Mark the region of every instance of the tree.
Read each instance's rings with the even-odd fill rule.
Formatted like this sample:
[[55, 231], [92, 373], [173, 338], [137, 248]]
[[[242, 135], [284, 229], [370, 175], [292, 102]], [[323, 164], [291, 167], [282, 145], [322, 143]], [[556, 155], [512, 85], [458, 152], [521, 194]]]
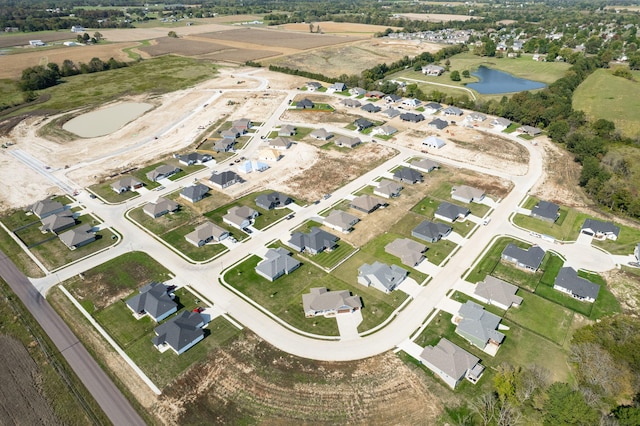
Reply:
[[496, 413], [496, 409], [498, 402], [496, 398], [494, 393], [490, 392], [489, 393], [485, 393], [471, 403], [471, 407], [474, 412], [480, 417], [483, 426], [488, 426], [493, 420]]
[[168, 37], [174, 38], [178, 38], [178, 36], [176, 32], [174, 31], [169, 31], [168, 33]]
[[95, 32], [93, 36], [93, 38], [97, 41], [95, 42], [99, 42], [103, 39], [103, 35], [99, 32]]
[[314, 32], [314, 25], [313, 23], [309, 23], [309, 32], [312, 33]]
[[544, 420], [544, 426], [563, 426], [567, 425], [586, 426], [594, 425], [598, 423], [599, 417], [595, 409], [588, 405], [580, 392], [574, 390], [566, 383], [556, 382], [549, 387], [548, 394], [549, 398], [544, 408], [545, 413]]
[[460, 81], [461, 79], [459, 71], [455, 70], [451, 72], [450, 77], [452, 81]]
[[49, 67], [45, 67], [40, 65], [38, 66], [30, 67], [23, 70], [19, 85], [20, 89], [25, 92], [39, 90], [56, 85], [58, 82], [60, 75], [55, 71]]
[[470, 74], [469, 70], [463, 70], [462, 75], [465, 78], [470, 78]]
[[85, 32], [82, 36], [83, 42], [86, 43], [90, 40], [90, 38], [89, 34]]

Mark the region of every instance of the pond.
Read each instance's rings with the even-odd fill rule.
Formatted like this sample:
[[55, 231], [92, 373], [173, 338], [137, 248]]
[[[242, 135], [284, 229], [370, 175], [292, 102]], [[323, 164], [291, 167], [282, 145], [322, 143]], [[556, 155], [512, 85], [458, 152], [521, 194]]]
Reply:
[[539, 89], [546, 87], [546, 84], [540, 82], [519, 78], [507, 73], [482, 66], [476, 71], [471, 74], [479, 78], [479, 82], [467, 84], [466, 87], [475, 90], [481, 94], [497, 94], [517, 92]]
[[134, 120], [153, 107], [153, 105], [146, 103], [142, 103], [126, 102], [81, 115], [74, 118], [63, 124], [63, 129], [84, 138], [89, 138], [107, 135], [118, 130], [128, 123]]

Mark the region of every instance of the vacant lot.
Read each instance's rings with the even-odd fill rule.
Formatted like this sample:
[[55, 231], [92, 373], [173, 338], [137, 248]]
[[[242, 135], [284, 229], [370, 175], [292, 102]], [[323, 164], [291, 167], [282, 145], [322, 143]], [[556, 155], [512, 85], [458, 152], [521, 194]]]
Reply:
[[[362, 24], [345, 22], [321, 21], [323, 22], [314, 22], [314, 27], [320, 26], [322, 33], [329, 34], [337, 33], [342, 34], [353, 34], [372, 35], [377, 32], [382, 32], [389, 28], [396, 30], [401, 28], [395, 27], [389, 27], [381, 25]], [[309, 32], [309, 23], [291, 23], [289, 24], [279, 25], [278, 28], [291, 31]]]
[[347, 36], [334, 36], [319, 34], [292, 34], [291, 32], [272, 29], [241, 28], [236, 30], [220, 31], [202, 34], [199, 37], [206, 37], [215, 40], [229, 41], [253, 44], [267, 46], [289, 48], [301, 50], [350, 42], [357, 40], [359, 38]]

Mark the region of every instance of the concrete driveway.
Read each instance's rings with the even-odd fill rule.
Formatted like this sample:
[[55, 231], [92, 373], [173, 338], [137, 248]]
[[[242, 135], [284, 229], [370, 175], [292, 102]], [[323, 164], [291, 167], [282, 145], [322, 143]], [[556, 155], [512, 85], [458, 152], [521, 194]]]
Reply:
[[443, 239], [451, 241], [458, 245], [463, 245], [467, 240], [459, 234], [455, 232], [451, 232], [448, 236], [443, 238]]
[[357, 327], [362, 321], [362, 314], [360, 310], [351, 313], [341, 314], [336, 315], [336, 318], [341, 339], [342, 340], [350, 340], [359, 339], [359, 333]]
[[397, 288], [399, 290], [414, 298], [416, 297], [419, 292], [423, 289], [413, 278], [405, 278], [402, 282]]

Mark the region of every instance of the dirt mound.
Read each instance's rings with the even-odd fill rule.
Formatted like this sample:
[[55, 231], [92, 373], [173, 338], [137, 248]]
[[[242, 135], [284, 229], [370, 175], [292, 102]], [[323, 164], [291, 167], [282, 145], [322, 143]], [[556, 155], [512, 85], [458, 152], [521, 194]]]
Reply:
[[170, 424], [185, 424], [198, 423], [197, 419], [208, 418], [213, 423], [239, 423], [259, 419], [261, 424], [336, 424], [355, 423], [432, 424], [442, 409], [440, 402], [427, 388], [420, 375], [412, 371], [394, 354], [389, 353], [357, 362], [335, 363], [319, 362], [294, 357], [279, 351], [252, 334], [247, 334], [228, 347], [211, 354], [208, 360], [179, 379], [167, 388], [158, 405], [163, 412], [161, 416]]

